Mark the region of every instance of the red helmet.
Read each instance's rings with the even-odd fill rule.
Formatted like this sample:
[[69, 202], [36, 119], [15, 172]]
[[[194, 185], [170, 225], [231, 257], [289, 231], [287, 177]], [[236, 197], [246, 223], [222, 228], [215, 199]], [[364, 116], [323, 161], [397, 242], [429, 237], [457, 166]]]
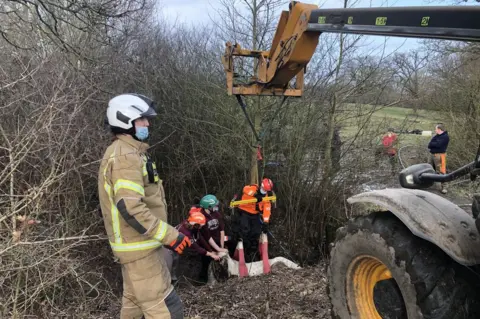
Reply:
[[264, 190], [268, 192], [268, 191], [272, 191], [273, 189], [273, 183], [270, 179], [266, 178], [265, 177], [262, 181], [261, 186]]

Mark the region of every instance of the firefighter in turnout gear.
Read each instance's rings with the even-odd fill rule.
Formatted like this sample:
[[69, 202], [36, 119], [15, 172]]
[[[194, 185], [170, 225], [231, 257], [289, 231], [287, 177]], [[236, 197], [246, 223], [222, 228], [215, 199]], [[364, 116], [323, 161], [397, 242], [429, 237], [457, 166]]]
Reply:
[[146, 152], [149, 146], [144, 141], [148, 136], [149, 118], [157, 116], [152, 99], [136, 94], [123, 94], [110, 99], [107, 110], [107, 120], [115, 137], [113, 143], [107, 148], [99, 169], [98, 188], [101, 207], [104, 223], [113, 254], [121, 265], [123, 281], [123, 293], [121, 315], [121, 319], [143, 318], [148, 319], [183, 318], [183, 304], [171, 285], [171, 278], [162, 250], [166, 247], [180, 254], [190, 245], [189, 239], [167, 223], [167, 206], [162, 181], [159, 177], [155, 164]]
[[259, 238], [262, 232], [267, 232], [267, 227], [270, 221], [271, 209], [272, 203], [262, 201], [264, 197], [271, 195], [273, 192], [273, 183], [269, 178], [264, 178], [259, 186], [257, 185], [246, 185], [243, 189], [242, 200], [257, 199], [255, 203], [242, 204], [238, 206], [240, 235], [244, 245], [246, 259], [257, 252], [259, 242]]

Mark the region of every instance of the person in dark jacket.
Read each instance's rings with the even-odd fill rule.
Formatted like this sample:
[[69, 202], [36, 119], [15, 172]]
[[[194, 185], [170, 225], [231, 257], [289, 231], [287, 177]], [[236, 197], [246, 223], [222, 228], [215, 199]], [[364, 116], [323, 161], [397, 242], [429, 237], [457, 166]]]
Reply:
[[[435, 134], [432, 138], [428, 145], [429, 150], [431, 154], [429, 162], [434, 168], [438, 174], [446, 174], [446, 154], [449, 142], [449, 136], [443, 124], [438, 124], [435, 128]], [[447, 191], [444, 183], [441, 183], [441, 192], [445, 195]]]
[[223, 218], [219, 210], [219, 202], [215, 195], [208, 194], [203, 197], [200, 201], [199, 205], [202, 213], [205, 217], [207, 221], [206, 230], [207, 228], [216, 244], [221, 248], [224, 248], [225, 244], [225, 226]]
[[[205, 234], [202, 230], [207, 227], [206, 226], [207, 221], [204, 215], [200, 212], [200, 208], [192, 207], [189, 213], [189, 217], [175, 227], [179, 230], [178, 231], [190, 239], [191, 244], [190, 248], [196, 251], [200, 255], [202, 256], [202, 268], [204, 268], [203, 263], [208, 259], [209, 261], [214, 260], [219, 260], [220, 257], [217, 253], [209, 244], [212, 240], [208, 230]], [[171, 259], [171, 265], [172, 281], [176, 283], [179, 259], [179, 255], [174, 253], [167, 257]], [[200, 279], [206, 282], [208, 278], [208, 274], [207, 272], [200, 274]], [[206, 276], [207, 278], [202, 278]]]
[[[225, 226], [223, 217], [219, 211], [219, 202], [216, 196], [207, 193], [200, 201], [198, 207], [206, 219], [206, 226], [201, 229], [202, 237], [209, 238], [208, 244], [218, 252], [229, 252], [225, 247]], [[200, 279], [204, 281], [208, 279], [208, 267], [212, 259], [202, 255], [202, 266]]]

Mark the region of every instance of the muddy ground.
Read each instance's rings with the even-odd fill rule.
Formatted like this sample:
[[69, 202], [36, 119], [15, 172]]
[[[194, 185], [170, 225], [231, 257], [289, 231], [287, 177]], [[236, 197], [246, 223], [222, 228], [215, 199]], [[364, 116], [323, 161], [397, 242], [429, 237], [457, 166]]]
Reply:
[[[396, 161], [394, 172], [393, 176], [390, 164], [387, 158], [381, 158], [377, 164], [365, 168], [364, 173], [360, 174], [358, 181], [359, 186], [355, 189], [354, 193], [366, 192], [388, 188], [401, 188], [398, 178], [398, 175], [403, 168], [416, 164], [428, 162], [428, 153], [423, 149], [415, 147], [403, 147], [399, 153], [400, 159]], [[442, 194], [438, 183], [434, 186], [425, 190], [446, 198], [457, 205], [471, 215], [471, 206], [473, 194], [480, 192], [480, 184], [477, 182], [471, 182], [468, 175], [446, 184], [448, 194]], [[373, 158], [371, 158], [370, 164], [373, 164]]]
[[[193, 259], [188, 258], [186, 263], [193, 267], [190, 272], [184, 274], [179, 280], [175, 287], [183, 302], [185, 319], [212, 319], [219, 318], [258, 319], [274, 319], [278, 318], [301, 319], [307, 319], [311, 318], [322, 319], [330, 319], [330, 303], [327, 293], [327, 283], [325, 263], [321, 262], [317, 267], [306, 267], [297, 270], [289, 269], [282, 265], [274, 265], [270, 274], [255, 277], [243, 278], [232, 278], [224, 282], [211, 285], [201, 285], [197, 280], [198, 263]], [[81, 315], [77, 318], [88, 318], [107, 319], [120, 318], [121, 298], [117, 298], [104, 309], [93, 315]]]
[[299, 270], [288, 269], [283, 266], [273, 266], [271, 274], [256, 277], [244, 278], [234, 278], [222, 283], [209, 286], [196, 287], [187, 281], [181, 282], [177, 288], [185, 306], [185, 318], [240, 318], [244, 319], [253, 318], [290, 318], [294, 319], [305, 318], [330, 318], [330, 304], [327, 293], [327, 284], [325, 264], [321, 263], [316, 267], [303, 268]]

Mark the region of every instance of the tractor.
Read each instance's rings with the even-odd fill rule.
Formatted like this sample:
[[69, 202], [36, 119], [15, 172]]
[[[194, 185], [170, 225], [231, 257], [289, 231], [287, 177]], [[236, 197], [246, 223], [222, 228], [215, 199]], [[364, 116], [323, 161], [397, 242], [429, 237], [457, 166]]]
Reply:
[[[418, 164], [406, 168], [398, 174], [400, 188], [392, 188], [357, 194], [347, 200], [354, 207], [362, 207], [354, 217], [336, 231], [336, 239], [331, 246], [328, 270], [328, 288], [334, 317], [345, 319], [412, 318], [446, 319], [465, 318], [480, 318], [480, 284], [478, 267], [480, 263], [480, 222], [475, 204], [473, 217], [447, 199], [426, 190], [437, 182], [448, 182], [469, 174], [473, 181], [480, 172], [480, 146], [474, 161], [448, 174], [436, 174], [430, 164]], [[248, 117], [243, 96], [276, 96], [286, 98], [300, 98], [308, 83], [304, 83], [306, 68], [317, 46], [321, 33], [341, 33], [437, 39], [480, 42], [480, 6], [468, 6], [361, 8], [324, 9], [314, 5], [291, 1], [289, 9], [281, 13], [270, 50], [264, 51], [242, 49], [239, 44], [227, 43], [222, 60], [226, 74], [227, 93], [236, 97], [249, 122], [251, 129], [255, 129]], [[255, 76], [247, 83], [236, 82], [235, 58], [249, 57], [256, 59]]]

